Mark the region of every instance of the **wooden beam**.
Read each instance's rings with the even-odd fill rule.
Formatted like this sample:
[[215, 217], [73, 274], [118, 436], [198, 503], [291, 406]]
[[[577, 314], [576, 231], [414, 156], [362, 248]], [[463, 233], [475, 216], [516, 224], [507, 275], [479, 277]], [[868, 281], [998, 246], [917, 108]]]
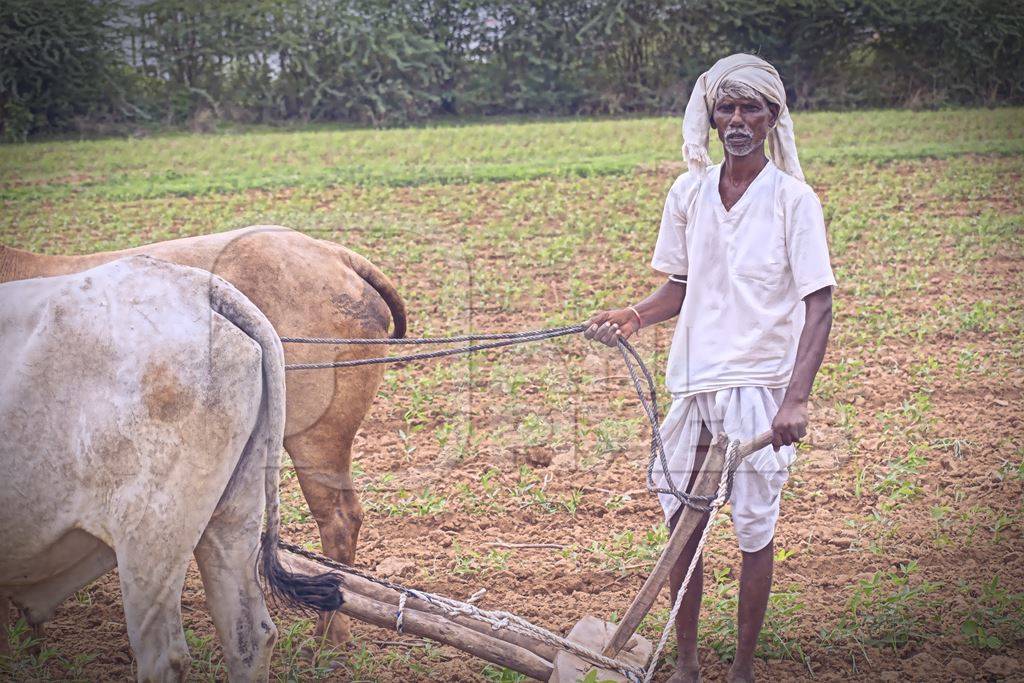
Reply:
[[[644, 616], [648, 613], [687, 543], [706, 514], [685, 506], [681, 515], [657, 564], [631, 605], [620, 621], [616, 631], [601, 653], [614, 659], [635, 632]], [[713, 496], [717, 491], [723, 469], [728, 442], [724, 435], [719, 435], [712, 444], [701, 470], [694, 483], [692, 494], [696, 496]], [[739, 445], [738, 457], [742, 459], [770, 444], [773, 432], [769, 431], [759, 435], [749, 442]]]
[[[428, 638], [457, 648], [496, 664], [510, 668], [538, 680], [546, 681], [550, 675], [557, 648], [545, 642], [507, 630], [492, 630], [488, 624], [466, 617], [449, 617], [442, 610], [416, 598], [407, 598], [404, 614], [404, 632]], [[399, 595], [396, 591], [351, 574], [344, 574], [343, 594], [345, 601], [339, 611], [362, 621], [394, 630]], [[285, 550], [279, 550], [283, 563], [288, 570], [309, 574], [323, 573], [324, 568], [313, 561]]]
[[[404, 611], [403, 626], [404, 633], [425, 637], [443, 644], [449, 645], [494, 664], [512, 669], [537, 680], [547, 681], [552, 671], [552, 663], [539, 657], [533, 653], [499, 638], [488, 636], [455, 623], [443, 617], [410, 609], [407, 605]], [[339, 611], [359, 620], [385, 628], [394, 629], [396, 612], [395, 606], [382, 603], [353, 591], [345, 593], [345, 600]], [[494, 632], [503, 635], [501, 631]]]

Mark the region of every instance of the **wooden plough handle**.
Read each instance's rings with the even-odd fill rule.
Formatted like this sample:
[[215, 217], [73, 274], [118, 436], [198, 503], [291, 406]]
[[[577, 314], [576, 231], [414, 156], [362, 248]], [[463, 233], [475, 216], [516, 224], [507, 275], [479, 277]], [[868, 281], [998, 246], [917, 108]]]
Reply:
[[[704, 516], [701, 512], [685, 506], [660, 558], [637, 596], [619, 623], [617, 629], [602, 653], [609, 657], [616, 657], [635, 632], [643, 618], [647, 615], [680, 555]], [[695, 481], [691, 494], [697, 496], [713, 496], [717, 491], [724, 463], [728, 442], [721, 434], [712, 444], [704, 463]], [[769, 430], [740, 445], [737, 455], [740, 460], [772, 444], [773, 433]]]

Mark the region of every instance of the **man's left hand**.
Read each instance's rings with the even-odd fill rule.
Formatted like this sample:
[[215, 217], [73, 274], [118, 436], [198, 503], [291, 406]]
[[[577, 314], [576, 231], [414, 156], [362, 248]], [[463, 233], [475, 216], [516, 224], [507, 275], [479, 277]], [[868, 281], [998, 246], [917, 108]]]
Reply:
[[791, 405], [784, 402], [772, 423], [773, 440], [772, 445], [776, 452], [783, 446], [791, 445], [806, 436], [808, 421], [808, 413], [806, 403]]

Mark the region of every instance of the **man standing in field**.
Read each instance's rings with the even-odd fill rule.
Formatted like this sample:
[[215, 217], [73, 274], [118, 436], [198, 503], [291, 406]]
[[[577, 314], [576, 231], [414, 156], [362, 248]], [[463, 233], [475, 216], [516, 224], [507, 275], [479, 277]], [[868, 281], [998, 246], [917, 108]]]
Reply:
[[[674, 182], [666, 202], [651, 266], [670, 277], [658, 290], [636, 305], [595, 314], [585, 335], [611, 346], [641, 329], [679, 315], [667, 364], [666, 385], [674, 400], [660, 429], [673, 482], [692, 485], [714, 433], [725, 432], [732, 439], [750, 439], [771, 427], [774, 445], [747, 457], [736, 473], [729, 503], [742, 558], [738, 615], [738, 641], [729, 681], [753, 681], [753, 658], [769, 598], [773, 568], [773, 541], [782, 488], [795, 455], [794, 444], [807, 433], [807, 398], [824, 355], [831, 324], [832, 273], [821, 204], [813, 191], [803, 180], [783, 85], [775, 68], [755, 56], [738, 54], [722, 59], [698, 79], [685, 112], [683, 153], [689, 169]], [[697, 627], [703, 584], [701, 563], [696, 568], [676, 619], [678, 657], [673, 682], [698, 681]], [[699, 532], [692, 537], [669, 578], [673, 599], [696, 549]], [[726, 150], [723, 163], [711, 166], [707, 148], [710, 127], [715, 129]], [[677, 522], [682, 505], [673, 495], [659, 496], [671, 527]], [[656, 464], [655, 483], [665, 485], [664, 473]]]

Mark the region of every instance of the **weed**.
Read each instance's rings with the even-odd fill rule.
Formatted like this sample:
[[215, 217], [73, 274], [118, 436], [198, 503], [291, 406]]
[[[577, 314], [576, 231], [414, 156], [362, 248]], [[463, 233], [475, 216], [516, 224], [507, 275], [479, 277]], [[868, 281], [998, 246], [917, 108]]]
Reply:
[[499, 667], [492, 665], [487, 665], [481, 672], [485, 680], [491, 683], [522, 683], [528, 680], [527, 676], [506, 667]]
[[464, 510], [473, 515], [482, 515], [502, 512], [506, 509], [500, 501], [502, 490], [498, 481], [499, 471], [493, 468], [489, 468], [481, 474], [478, 486], [474, 487], [467, 483], [461, 482], [456, 485], [456, 495], [452, 498], [457, 498], [461, 503]]
[[190, 675], [195, 676], [205, 681], [215, 682], [226, 678], [226, 667], [217, 652], [217, 648], [212, 635], [200, 636], [191, 629], [186, 629], [184, 633], [186, 641], [192, 660]]
[[774, 562], [783, 562], [796, 553], [796, 550], [789, 550], [780, 547], [775, 551], [774, 556]]
[[385, 473], [379, 477], [376, 483], [367, 485], [365, 491], [372, 495], [364, 497], [364, 503], [367, 509], [376, 513], [384, 514], [390, 517], [409, 516], [427, 516], [439, 513], [446, 508], [448, 501], [446, 497], [436, 492], [430, 487], [425, 487], [417, 492], [401, 487], [395, 489], [391, 487], [394, 477], [393, 473]]
[[632, 418], [622, 419], [604, 418], [588, 431], [595, 439], [598, 454], [604, 454], [620, 452], [636, 439], [637, 421]]
[[838, 414], [838, 424], [845, 432], [851, 432], [857, 423], [856, 417], [857, 411], [852, 403], [836, 403], [836, 410]]
[[866, 647], [887, 647], [896, 651], [909, 643], [921, 640], [934, 632], [935, 627], [928, 613], [931, 605], [929, 596], [939, 588], [937, 583], [911, 580], [918, 570], [917, 562], [911, 562], [894, 571], [877, 571], [868, 579], [862, 579], [854, 586], [845, 611], [831, 630], [821, 629], [821, 639], [827, 650], [837, 648], [864, 653]]
[[632, 500], [631, 496], [627, 494], [612, 494], [604, 501], [603, 505], [607, 510], [612, 511], [622, 508], [626, 503]]
[[961, 623], [960, 633], [972, 646], [980, 649], [999, 650], [1007, 643], [1019, 641], [1024, 635], [1024, 593], [1010, 593], [1001, 584], [1000, 577], [994, 576], [991, 580], [981, 585], [980, 591], [974, 591], [965, 586], [960, 586], [963, 592], [976, 595], [968, 595], [968, 601], [974, 603], [974, 609], [969, 612]]
[[583, 491], [580, 489], [574, 489], [568, 496], [568, 497], [561, 502], [561, 504], [571, 516], [575, 516], [583, 497]]
[[69, 658], [52, 646], [47, 646], [42, 639], [35, 637], [24, 618], [20, 618], [12, 625], [7, 628], [5, 635], [8, 646], [8, 652], [0, 654], [0, 678], [12, 681], [88, 681], [83, 670], [94, 659], [96, 655], [79, 655]]
[[547, 420], [531, 412], [523, 418], [517, 429], [524, 446], [530, 447], [547, 446], [551, 444], [554, 431], [551, 423]]
[[[737, 635], [736, 616], [739, 595], [738, 582], [730, 577], [730, 569], [718, 569], [713, 572], [713, 587], [709, 592], [706, 588], [699, 634], [700, 644], [715, 652], [721, 660], [730, 661], [735, 657]], [[758, 640], [756, 655], [768, 659], [791, 659], [804, 662], [805, 655], [798, 641], [789, 635], [798, 625], [803, 607], [795, 590], [773, 592], [770, 597], [763, 627]]]
[[311, 520], [311, 515], [307, 505], [300, 492], [297, 487], [287, 490], [283, 490], [281, 494], [281, 521], [285, 524], [303, 524]]
[[586, 549], [604, 568], [612, 571], [645, 570], [652, 566], [660, 555], [662, 548], [668, 539], [668, 528], [660, 523], [647, 530], [642, 537], [637, 538], [631, 529], [614, 535], [609, 543], [595, 541]]
[[1006, 459], [997, 470], [996, 474], [1000, 481], [1015, 480], [1020, 480], [1024, 479], [1024, 459], [1016, 464]]
[[454, 563], [453, 572], [459, 576], [474, 575], [496, 571], [504, 570], [507, 566], [513, 551], [500, 551], [494, 548], [485, 553], [480, 553], [470, 550], [464, 550], [456, 540], [451, 547], [454, 554]]
[[1002, 512], [994, 521], [990, 529], [993, 533], [992, 543], [997, 545], [1000, 541], [1000, 534], [1007, 528], [1008, 528], [1013, 520], [1009, 515]]
[[[332, 675], [335, 664], [342, 655], [338, 652], [325, 646], [325, 642], [312, 636], [313, 622], [309, 619], [300, 619], [279, 626], [279, 634], [275, 649], [275, 659], [278, 663], [276, 674], [277, 679], [288, 683], [312, 680], [323, 680]], [[348, 665], [352, 666], [353, 657]]]
[[407, 515], [420, 516], [428, 516], [443, 511], [447, 504], [446, 497], [434, 492], [430, 487], [426, 487], [418, 492], [403, 489], [399, 489], [396, 493], [393, 502], [377, 506], [375, 511], [379, 511], [391, 516], [403, 516]]
[[979, 332], [986, 333], [992, 331], [997, 319], [997, 314], [991, 301], [984, 300], [972, 304], [970, 308], [958, 310], [957, 315], [959, 319], [959, 329], [964, 332]]
[[922, 489], [917, 480], [919, 469], [927, 462], [925, 457], [920, 453], [920, 447], [915, 445], [910, 447], [907, 455], [900, 459], [889, 463], [878, 474], [878, 479], [873, 488], [874, 493], [891, 498], [896, 504], [913, 498], [920, 494]]

